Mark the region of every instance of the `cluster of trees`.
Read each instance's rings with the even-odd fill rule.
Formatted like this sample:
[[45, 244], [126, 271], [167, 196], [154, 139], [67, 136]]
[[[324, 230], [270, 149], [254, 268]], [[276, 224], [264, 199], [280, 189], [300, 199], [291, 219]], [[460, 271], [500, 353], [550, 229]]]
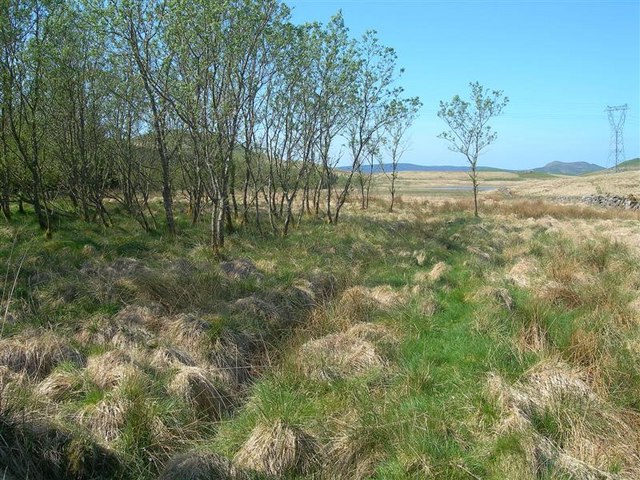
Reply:
[[[188, 202], [191, 221], [210, 223], [212, 246], [223, 247], [225, 234], [241, 223], [254, 222], [257, 227], [285, 235], [293, 222], [307, 212], [318, 214], [335, 223], [358, 178], [366, 184], [366, 166], [391, 152], [397, 154], [405, 132], [421, 105], [417, 98], [406, 98], [397, 82], [401, 74], [394, 50], [381, 44], [373, 31], [353, 40], [339, 13], [324, 24], [293, 25], [287, 5], [275, 0], [0, 0], [0, 207], [5, 218], [11, 219], [11, 204], [31, 205], [41, 227], [50, 232], [54, 215], [72, 215], [109, 225], [113, 222], [106, 204], [116, 201], [146, 229], [159, 228], [149, 199], [161, 191], [166, 229], [176, 234], [174, 204], [179, 197]], [[337, 163], [349, 162], [351, 169], [338, 175]]]

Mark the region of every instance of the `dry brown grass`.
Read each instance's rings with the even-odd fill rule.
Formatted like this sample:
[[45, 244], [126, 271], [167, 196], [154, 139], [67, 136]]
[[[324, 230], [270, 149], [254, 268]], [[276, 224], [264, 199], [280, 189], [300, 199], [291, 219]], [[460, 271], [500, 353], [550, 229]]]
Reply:
[[365, 375], [384, 368], [385, 363], [382, 357], [377, 353], [374, 345], [370, 342], [363, 340], [351, 338], [343, 334], [334, 334], [303, 344], [300, 361], [303, 373], [311, 378], [324, 381]]
[[100, 316], [98, 317], [89, 319], [81, 324], [74, 335], [75, 340], [80, 344], [87, 345], [105, 345], [109, 343], [118, 330], [118, 327], [111, 319], [104, 316]]
[[126, 379], [142, 375], [142, 370], [137, 362], [134, 361], [131, 356], [124, 352], [119, 350], [112, 350], [102, 354], [89, 357], [86, 370], [92, 381], [101, 388], [107, 390], [121, 385]]
[[0, 366], [0, 397], [4, 394], [8, 394], [12, 387], [19, 387], [23, 385], [26, 380], [24, 374], [20, 374], [16, 373], [8, 367], [3, 365], [4, 366]]
[[55, 401], [60, 401], [78, 395], [83, 391], [83, 381], [81, 371], [55, 371], [48, 376], [37, 386], [37, 393]]
[[78, 413], [77, 418], [78, 422], [90, 429], [95, 437], [105, 444], [109, 444], [117, 440], [125, 424], [127, 411], [131, 406], [131, 402], [118, 393], [101, 400], [95, 404], [88, 405]]
[[84, 364], [84, 359], [78, 351], [72, 348], [69, 344], [52, 333], [46, 332], [38, 336], [16, 337], [0, 341], [0, 366], [6, 366], [16, 372], [22, 372], [32, 378], [41, 379], [48, 375], [56, 366], [64, 362], [80, 365]]
[[494, 202], [486, 202], [481, 209], [483, 214], [515, 216], [517, 218], [525, 219], [529, 218], [538, 219], [548, 217], [561, 220], [573, 219], [602, 220], [620, 219], [635, 220], [640, 219], [640, 212], [615, 208], [604, 208], [592, 206], [572, 204], [562, 204], [540, 199], [534, 200], [506, 200]]
[[421, 284], [431, 284], [436, 283], [441, 280], [444, 276], [451, 268], [446, 263], [441, 261], [437, 263], [433, 266], [429, 272], [425, 272], [421, 271], [416, 273], [414, 277], [414, 282]]
[[121, 310], [114, 318], [115, 322], [120, 324], [141, 326], [149, 330], [156, 332], [162, 329], [166, 320], [162, 315], [162, 307], [158, 304], [150, 306], [128, 305]]
[[251, 358], [266, 350], [266, 344], [260, 342], [251, 334], [223, 332], [212, 343], [207, 354], [207, 363], [223, 375], [229, 385], [240, 385], [246, 383], [254, 372]]
[[259, 297], [255, 294], [250, 296], [238, 299], [233, 303], [232, 308], [234, 311], [249, 318], [259, 319], [264, 322], [268, 329], [281, 329], [288, 323], [292, 323], [292, 319], [287, 318], [281, 313], [276, 305]]
[[288, 426], [283, 421], [277, 421], [272, 425], [267, 426], [261, 425], [256, 426], [250, 436], [237, 453], [234, 460], [239, 467], [254, 471], [271, 476], [280, 477], [284, 475], [299, 475], [311, 472], [318, 463], [318, 448], [316, 440], [305, 432], [295, 427]]
[[128, 305], [114, 317], [99, 316], [84, 322], [80, 325], [74, 336], [79, 343], [86, 345], [103, 345], [110, 344], [118, 348], [125, 349], [154, 344], [155, 333], [162, 330], [165, 320], [157, 311], [150, 308], [136, 305]]
[[489, 300], [497, 303], [501, 307], [505, 308], [509, 311], [513, 311], [514, 307], [514, 301], [510, 293], [506, 288], [490, 286], [487, 285], [480, 288], [470, 298], [476, 302], [483, 302]]
[[389, 311], [397, 307], [407, 300], [405, 296], [400, 292], [387, 285], [377, 286], [378, 287], [369, 288], [362, 286], [356, 286], [345, 290], [337, 303], [335, 310], [335, 316], [339, 317], [345, 320], [347, 325], [370, 320], [371, 316], [377, 311]]
[[232, 280], [244, 280], [250, 278], [261, 278], [262, 274], [258, 270], [255, 264], [249, 259], [244, 259], [236, 259], [229, 261], [220, 263], [220, 268], [223, 274], [228, 278]]
[[355, 338], [371, 342], [381, 349], [386, 350], [398, 345], [398, 334], [389, 327], [381, 324], [367, 323], [358, 323], [349, 329], [346, 334]]
[[383, 351], [391, 344], [395, 344], [396, 340], [392, 332], [382, 326], [369, 324], [357, 324], [345, 332], [327, 335], [321, 338], [307, 342], [299, 350], [299, 365], [303, 374], [316, 380], [327, 381], [345, 378], [364, 376], [384, 369], [388, 366]]
[[230, 409], [232, 405], [231, 397], [224, 384], [225, 377], [214, 370], [208, 370], [198, 367], [192, 367], [182, 366], [173, 379], [168, 389], [170, 393], [182, 399], [193, 408], [197, 415], [203, 415], [212, 420], [218, 420], [223, 416], [224, 412]]
[[528, 466], [523, 467], [527, 471], [541, 471], [553, 464], [555, 469], [573, 478], [619, 478], [609, 472], [612, 467], [621, 467], [622, 478], [636, 478], [640, 471], [640, 423], [637, 415], [615, 409], [599, 396], [588, 383], [588, 374], [551, 359], [534, 366], [519, 382], [512, 386], [507, 385], [501, 378], [493, 374], [489, 379], [489, 392], [499, 400], [503, 414], [503, 419], [496, 429], [501, 435], [519, 431], [529, 445], [524, 451]]
[[130, 350], [143, 347], [154, 346], [157, 341], [156, 335], [152, 332], [141, 326], [126, 324], [120, 324], [112, 337], [111, 337], [110, 342], [113, 347], [123, 350]]
[[211, 328], [210, 324], [194, 315], [186, 314], [181, 314], [169, 321], [166, 330], [162, 333], [168, 343], [172, 343], [178, 345], [187, 352], [198, 359], [205, 359], [210, 348], [211, 338], [209, 333]]
[[364, 423], [357, 412], [350, 412], [339, 424], [338, 430], [326, 447], [323, 456], [326, 460], [322, 478], [328, 478], [362, 480], [369, 478], [374, 474], [376, 468], [384, 456], [384, 452], [372, 440], [373, 432], [367, 431], [370, 427]]
[[177, 348], [169, 347], [159, 347], [153, 351], [153, 352], [150, 356], [149, 364], [154, 368], [160, 370], [164, 370], [183, 367], [182, 366], [196, 366], [196, 361], [186, 352]]
[[530, 286], [534, 283], [534, 279], [538, 274], [539, 270], [538, 261], [534, 258], [529, 257], [527, 258], [523, 258], [511, 267], [506, 275], [506, 279], [512, 282], [516, 285], [522, 288], [526, 288]]
[[243, 475], [241, 475], [231, 462], [227, 459], [213, 452], [199, 451], [196, 451], [176, 456], [168, 462], [157, 480], [237, 480], [247, 478]]

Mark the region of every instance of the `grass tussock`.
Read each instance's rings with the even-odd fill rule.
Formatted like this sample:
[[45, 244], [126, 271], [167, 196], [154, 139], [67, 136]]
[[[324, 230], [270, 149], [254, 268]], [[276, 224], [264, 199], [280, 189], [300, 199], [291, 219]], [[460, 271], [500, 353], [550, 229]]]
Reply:
[[355, 412], [351, 412], [350, 419], [342, 422], [338, 422], [338, 428], [325, 449], [327, 478], [356, 479], [360, 480], [371, 477], [375, 471], [378, 464], [385, 456], [384, 447], [385, 440], [380, 438], [381, 430], [368, 413], [362, 416]]
[[344, 332], [333, 334], [305, 343], [301, 348], [299, 354], [299, 362], [303, 374], [313, 379], [327, 381], [364, 376], [383, 371], [388, 365], [383, 353], [385, 344], [395, 344], [395, 339], [390, 332], [380, 325], [358, 324]]
[[151, 355], [149, 363], [154, 368], [161, 371], [180, 368], [184, 366], [191, 367], [196, 366], [196, 360], [188, 353], [180, 349], [171, 347], [157, 347]]
[[127, 415], [127, 410], [131, 408], [131, 403], [120, 392], [115, 393], [104, 399], [94, 404], [87, 405], [77, 416], [78, 422], [88, 428], [97, 439], [108, 445], [117, 440], [125, 426]]
[[169, 385], [169, 392], [179, 398], [183, 400], [192, 407], [196, 415], [203, 415], [212, 420], [219, 420], [232, 405], [232, 397], [224, 384], [225, 376], [213, 370], [208, 370], [198, 367], [193, 367], [183, 366], [178, 371]]
[[83, 391], [85, 386], [81, 370], [75, 369], [65, 370], [54, 371], [43, 380], [37, 387], [37, 393], [49, 399], [57, 402], [79, 396]]
[[421, 284], [434, 284], [441, 280], [450, 269], [450, 267], [444, 262], [437, 262], [428, 272], [422, 271], [417, 272], [414, 276], [414, 282]]
[[222, 480], [239, 480], [247, 478], [245, 475], [241, 474], [238, 470], [229, 460], [214, 452], [199, 451], [195, 451], [179, 455], [170, 460], [158, 478], [158, 480], [209, 480], [213, 479]]
[[128, 379], [142, 375], [142, 369], [138, 363], [129, 355], [121, 350], [111, 350], [102, 354], [89, 357], [87, 364], [87, 373], [93, 382], [103, 390], [107, 390], [115, 388], [119, 386]]
[[0, 470], [5, 478], [15, 478], [41, 480], [65, 480], [71, 478], [82, 480], [118, 478], [123, 472], [121, 459], [116, 453], [92, 441], [86, 437], [63, 428], [45, 419], [28, 419], [5, 412], [0, 412]]
[[45, 377], [58, 365], [62, 363], [70, 363], [81, 366], [84, 362], [84, 357], [76, 350], [72, 348], [69, 344], [52, 333], [46, 333], [39, 336], [32, 336], [25, 338], [16, 337], [0, 341], [0, 364], [16, 372], [25, 374], [33, 378], [40, 379]]
[[406, 299], [404, 295], [388, 285], [376, 286], [378, 287], [369, 288], [362, 286], [357, 286], [349, 288], [343, 292], [337, 304], [334, 315], [344, 319], [347, 325], [359, 322], [367, 322], [379, 311], [388, 312], [400, 306]]
[[298, 428], [289, 426], [281, 421], [277, 421], [272, 425], [259, 425], [252, 431], [250, 436], [237, 453], [234, 459], [235, 463], [242, 468], [271, 476], [280, 477], [287, 475], [305, 474], [310, 472], [318, 462], [318, 446], [313, 437]]
[[512, 387], [496, 376], [489, 376], [489, 390], [500, 402], [503, 418], [496, 430], [502, 435], [521, 435], [528, 446], [524, 451], [529, 466], [528, 470], [533, 472], [546, 471], [552, 467], [572, 478], [618, 478], [612, 471], [621, 472], [621, 478], [633, 478], [638, 475], [640, 464], [640, 436], [638, 432], [638, 418], [616, 409], [604, 400], [590, 387], [584, 374], [561, 363], [543, 362], [535, 367]]

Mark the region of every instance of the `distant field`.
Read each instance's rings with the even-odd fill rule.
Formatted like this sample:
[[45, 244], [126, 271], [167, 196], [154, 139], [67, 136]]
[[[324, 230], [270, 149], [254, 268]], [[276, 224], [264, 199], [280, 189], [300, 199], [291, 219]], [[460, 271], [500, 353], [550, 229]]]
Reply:
[[[488, 194], [492, 189], [507, 188], [515, 195], [529, 197], [545, 197], [582, 196], [592, 194], [619, 194], [624, 195], [640, 193], [640, 171], [624, 171], [616, 173], [608, 171], [602, 173], [580, 176], [572, 176], [552, 175], [544, 173], [482, 172], [479, 175], [482, 196]], [[398, 195], [409, 198], [414, 197], [440, 199], [447, 197], [458, 198], [471, 196], [471, 191], [462, 189], [462, 187], [471, 185], [468, 175], [462, 172], [400, 172], [396, 185]], [[387, 195], [390, 183], [389, 178], [384, 175], [375, 175], [372, 192], [377, 195]]]

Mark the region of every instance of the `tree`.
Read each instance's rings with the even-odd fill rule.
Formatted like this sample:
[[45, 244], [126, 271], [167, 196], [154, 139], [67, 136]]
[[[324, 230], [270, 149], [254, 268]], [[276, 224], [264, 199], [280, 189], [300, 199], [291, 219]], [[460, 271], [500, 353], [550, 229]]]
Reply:
[[[31, 176], [30, 189], [31, 199], [40, 227], [49, 233], [50, 224], [43, 182], [43, 161], [44, 111], [43, 103], [45, 42], [49, 29], [48, 20], [51, 14], [50, 2], [34, 0], [27, 2], [4, 2], [0, 4], [0, 58], [2, 75], [3, 105], [5, 121], [19, 158]], [[5, 137], [2, 142], [5, 147], [7, 141]]]
[[437, 137], [448, 141], [450, 150], [464, 155], [470, 164], [471, 170], [469, 174], [472, 181], [474, 200], [474, 215], [478, 217], [478, 205], [477, 194], [478, 190], [477, 161], [482, 151], [497, 139], [497, 134], [488, 124], [491, 118], [500, 115], [508, 103], [508, 98], [504, 96], [503, 91], [486, 89], [478, 82], [470, 83], [471, 91], [470, 101], [462, 100], [459, 95], [454, 96], [450, 102], [441, 101], [438, 115], [450, 128]]
[[385, 127], [386, 139], [386, 149], [391, 161], [391, 174], [385, 173], [390, 180], [390, 190], [391, 200], [389, 210], [392, 213], [394, 205], [396, 190], [396, 181], [398, 174], [397, 168], [399, 161], [409, 147], [409, 143], [406, 137], [406, 132], [412, 124], [415, 119], [422, 104], [417, 96], [399, 101], [392, 102], [389, 108], [390, 116], [394, 119]]
[[346, 129], [346, 136], [351, 158], [351, 170], [346, 176], [344, 186], [338, 193], [334, 217], [331, 223], [337, 223], [340, 211], [346, 200], [351, 190], [351, 180], [356, 172], [361, 172], [362, 163], [369, 154], [377, 150], [382, 138], [379, 134], [391, 120], [390, 113], [390, 105], [397, 100], [403, 89], [395, 84], [399, 75], [403, 73], [403, 69], [397, 69], [397, 55], [393, 49], [380, 44], [375, 31], [368, 31], [363, 36], [360, 42], [356, 44], [355, 57], [359, 62], [354, 66], [355, 72], [353, 83], [354, 91], [351, 101], [350, 117]]
[[128, 0], [115, 0], [110, 4], [112, 10], [105, 12], [112, 24], [108, 27], [117, 40], [127, 45], [122, 53], [134, 59], [151, 112], [151, 122], [155, 137], [157, 152], [160, 162], [162, 174], [162, 194], [168, 232], [173, 237], [176, 233], [176, 229], [173, 208], [173, 198], [172, 173], [174, 151], [169, 147], [170, 125], [171, 120], [166, 99], [164, 95], [167, 87], [166, 83], [168, 78], [167, 71], [170, 61], [169, 54], [166, 47], [162, 42], [162, 36], [166, 29], [167, 5], [166, 0], [152, 0], [145, 2], [132, 2]]

